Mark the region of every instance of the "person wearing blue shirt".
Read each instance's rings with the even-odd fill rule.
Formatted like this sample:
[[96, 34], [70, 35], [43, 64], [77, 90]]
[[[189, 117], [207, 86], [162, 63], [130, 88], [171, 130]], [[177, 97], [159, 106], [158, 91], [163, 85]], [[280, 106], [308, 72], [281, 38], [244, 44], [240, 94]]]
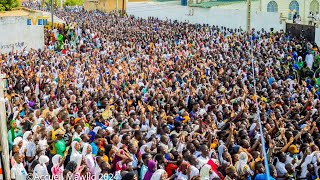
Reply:
[[[254, 180], [267, 180], [267, 175], [265, 174], [260, 174], [256, 175], [256, 176]], [[270, 180], [274, 180], [276, 179], [270, 176]]]
[[145, 175], [148, 170], [148, 161], [152, 159], [152, 157], [149, 153], [146, 153], [142, 154], [142, 161], [143, 163], [141, 167], [140, 172], [139, 180], [143, 180]]
[[101, 135], [97, 134], [96, 134], [93, 142], [91, 143], [90, 144], [92, 148], [92, 154], [96, 156], [97, 156], [98, 152], [98, 144], [100, 144], [100, 138], [102, 138]]
[[[266, 180], [267, 178], [267, 174], [263, 171], [265, 171], [264, 168], [263, 163], [257, 163], [256, 166], [256, 171], [258, 171], [258, 173], [255, 177], [254, 180]], [[275, 167], [276, 166], [270, 165], [269, 164], [270, 176], [270, 180], [275, 180], [275, 179], [277, 176], [277, 171]]]

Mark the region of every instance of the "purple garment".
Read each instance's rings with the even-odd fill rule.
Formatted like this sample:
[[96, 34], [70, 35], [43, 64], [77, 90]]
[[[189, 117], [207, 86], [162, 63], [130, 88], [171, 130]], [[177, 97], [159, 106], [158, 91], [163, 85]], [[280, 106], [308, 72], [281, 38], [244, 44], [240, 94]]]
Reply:
[[117, 169], [116, 168], [118, 162], [122, 160], [121, 157], [120, 157], [116, 155], [115, 154], [113, 161], [112, 160], [113, 166], [113, 172], [116, 172]]
[[[112, 160], [113, 168], [113, 172], [119, 171], [119, 170], [121, 171], [126, 170], [126, 164], [122, 164], [122, 158], [116, 155], [115, 154], [113, 161]], [[122, 150], [120, 150], [120, 154], [124, 154], [124, 151]]]
[[149, 160], [148, 163], [148, 170], [145, 175], [143, 180], [151, 180], [151, 178], [154, 172], [155, 172], [156, 162], [152, 160]]
[[34, 108], [35, 104], [35, 102], [31, 101], [28, 102], [29, 107]]
[[85, 157], [86, 163], [89, 168], [91, 174], [95, 174], [95, 166], [96, 166], [95, 162], [95, 158], [91, 156]]

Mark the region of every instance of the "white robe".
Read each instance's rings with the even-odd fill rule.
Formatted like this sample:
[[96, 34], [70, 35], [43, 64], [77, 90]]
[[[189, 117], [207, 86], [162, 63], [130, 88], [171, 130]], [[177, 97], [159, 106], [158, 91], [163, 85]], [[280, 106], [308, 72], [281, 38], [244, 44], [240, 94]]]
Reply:
[[36, 177], [43, 179], [50, 179], [50, 175], [49, 174], [46, 166], [45, 165], [37, 164], [34, 169], [33, 177], [37, 178]]
[[72, 149], [70, 159], [70, 161], [73, 161], [77, 163], [77, 168], [81, 166], [82, 157], [82, 153], [81, 155], [75, 148], [75, 145], [76, 141], [73, 141], [72, 146], [71, 144]]
[[312, 54], [308, 54], [307, 56], [306, 54], [305, 62], [306, 60], [307, 68], [308, 66], [311, 70], [314, 62], [314, 58]]

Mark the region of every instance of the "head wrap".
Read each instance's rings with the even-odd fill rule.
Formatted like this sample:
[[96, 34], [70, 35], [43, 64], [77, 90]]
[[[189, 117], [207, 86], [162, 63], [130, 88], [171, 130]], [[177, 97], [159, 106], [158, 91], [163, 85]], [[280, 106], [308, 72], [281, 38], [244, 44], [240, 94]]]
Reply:
[[148, 165], [148, 170], [145, 175], [144, 180], [151, 180], [152, 178], [153, 173], [154, 175], [155, 170], [154, 170], [157, 164], [155, 161], [151, 160], [149, 160]]
[[58, 165], [59, 165], [60, 161], [60, 159], [63, 157], [61, 155], [57, 154], [54, 156], [53, 155], [52, 162], [53, 166]]
[[247, 165], [248, 160], [248, 156], [245, 152], [241, 152], [239, 155], [239, 160], [236, 164], [236, 168], [237, 172], [241, 172], [245, 166], [246, 165]]
[[165, 172], [166, 171], [162, 169], [158, 169], [158, 170], [153, 173], [155, 174], [153, 174], [151, 179], [154, 180], [161, 180], [162, 173], [163, 175]]
[[32, 129], [32, 132], [35, 133], [36, 133], [36, 132], [38, 128], [39, 127], [41, 127], [39, 125], [35, 125]]
[[47, 156], [43, 155], [42, 154], [39, 158], [39, 163], [42, 165], [46, 165], [44, 164], [49, 162], [49, 158]]
[[26, 141], [27, 141], [27, 138], [33, 133], [30, 131], [26, 131], [23, 135], [23, 140]]
[[17, 145], [22, 141], [23, 141], [22, 137], [16, 137], [13, 142], [13, 145]]
[[200, 175], [201, 179], [204, 179], [209, 178], [210, 174], [211, 166], [207, 164], [203, 166], [200, 171]]
[[84, 156], [88, 155], [87, 154], [87, 150], [90, 145], [91, 144], [86, 143], [83, 145], [82, 154]]
[[[11, 120], [10, 123], [10, 132], [12, 136], [12, 141], [14, 141], [16, 137], [15, 135], [14, 128], [12, 126], [13, 123], [17, 123], [16, 122], [15, 120]], [[16, 127], [16, 128], [20, 129], [17, 127]]]

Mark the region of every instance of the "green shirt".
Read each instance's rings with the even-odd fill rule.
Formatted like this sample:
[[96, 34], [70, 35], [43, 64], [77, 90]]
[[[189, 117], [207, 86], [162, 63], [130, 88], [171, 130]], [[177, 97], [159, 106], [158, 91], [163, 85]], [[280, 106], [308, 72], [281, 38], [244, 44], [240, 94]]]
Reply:
[[64, 152], [66, 149], [66, 143], [64, 139], [60, 140], [58, 140], [55, 144], [57, 154], [62, 155], [60, 156], [64, 157]]

